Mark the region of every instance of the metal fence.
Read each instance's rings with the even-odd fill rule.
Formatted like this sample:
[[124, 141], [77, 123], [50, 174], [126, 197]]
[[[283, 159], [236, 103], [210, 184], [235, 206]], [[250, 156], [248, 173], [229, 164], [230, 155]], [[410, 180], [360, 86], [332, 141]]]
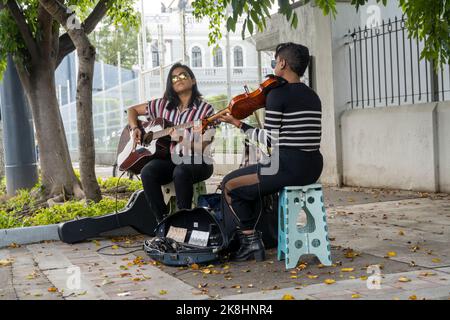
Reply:
[[424, 46], [423, 42], [408, 36], [404, 16], [400, 20], [396, 17], [392, 20], [382, 21], [381, 25], [369, 29], [358, 27], [348, 31], [347, 38], [350, 91], [350, 98], [349, 105], [353, 108], [359, 108], [411, 104], [438, 101], [450, 100], [450, 65], [445, 65], [436, 72], [433, 62], [420, 58], [420, 54]]
[[[127, 107], [155, 97], [160, 97], [164, 87], [167, 74], [172, 64], [162, 67], [163, 76], [161, 78], [159, 68], [155, 68], [141, 74], [139, 78], [128, 81], [106, 90], [93, 94], [93, 118], [95, 149], [97, 153], [116, 153], [121, 132], [127, 123], [127, 117], [125, 112]], [[223, 152], [240, 153], [242, 142], [244, 138], [237, 129], [224, 125], [217, 130], [214, 146], [217, 152]], [[76, 102], [60, 106], [61, 114], [70, 151], [74, 152], [78, 151], [78, 140], [76, 110]], [[226, 93], [225, 79], [223, 81], [223, 69], [215, 70], [216, 78], [208, 76], [212, 69], [194, 69], [201, 91], [216, 95]], [[258, 78], [257, 69], [252, 67], [242, 68], [242, 74], [236, 75], [232, 78], [232, 93], [242, 92], [242, 84], [246, 83], [251, 87], [257, 88]], [[248, 120], [253, 124], [257, 121], [252, 117]], [[263, 68], [262, 75], [268, 72], [268, 68]], [[161, 79], [165, 80], [161, 84]], [[217, 103], [222, 101], [214, 101]]]

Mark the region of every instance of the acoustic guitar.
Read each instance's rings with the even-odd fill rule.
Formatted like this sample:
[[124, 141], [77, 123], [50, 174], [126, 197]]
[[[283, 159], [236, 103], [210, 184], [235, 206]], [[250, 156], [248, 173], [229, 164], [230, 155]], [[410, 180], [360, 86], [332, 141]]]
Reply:
[[139, 174], [144, 166], [153, 158], [161, 158], [163, 159], [169, 156], [171, 139], [170, 138], [170, 129], [186, 129], [194, 127], [198, 121], [191, 121], [175, 126], [168, 120], [161, 118], [157, 118], [150, 122], [142, 121], [138, 121], [138, 126], [141, 131], [141, 144], [137, 146], [133, 139], [129, 124], [124, 128], [120, 137], [117, 155], [117, 163], [119, 170], [132, 172], [134, 174]]

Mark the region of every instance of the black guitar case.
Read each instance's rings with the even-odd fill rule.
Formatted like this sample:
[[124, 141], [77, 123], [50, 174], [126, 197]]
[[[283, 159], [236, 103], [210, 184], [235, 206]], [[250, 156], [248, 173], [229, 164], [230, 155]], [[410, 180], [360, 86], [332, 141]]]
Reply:
[[130, 226], [141, 234], [145, 234], [151, 236], [155, 236], [155, 230], [157, 226], [156, 220], [150, 209], [142, 189], [132, 194], [126, 206], [119, 212], [92, 218], [83, 218], [66, 222], [60, 224], [58, 230], [59, 236], [62, 241], [70, 244], [80, 242], [87, 239], [98, 236], [102, 233], [124, 227]]

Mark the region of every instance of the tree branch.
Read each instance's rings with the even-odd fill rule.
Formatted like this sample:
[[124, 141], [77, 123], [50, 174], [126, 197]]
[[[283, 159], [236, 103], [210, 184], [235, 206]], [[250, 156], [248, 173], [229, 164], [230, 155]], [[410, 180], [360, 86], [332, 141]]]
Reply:
[[52, 16], [45, 10], [43, 6], [39, 3], [38, 8], [38, 22], [40, 30], [42, 34], [41, 47], [42, 50], [49, 51], [52, 49], [52, 40], [53, 32], [52, 28], [53, 20]]
[[[112, 1], [108, 0], [100, 0], [97, 4], [92, 12], [86, 19], [82, 24], [83, 27], [86, 34], [90, 34], [105, 15], [107, 11], [112, 4]], [[59, 51], [56, 66], [58, 66], [65, 56], [74, 50], [75, 50], [75, 46], [67, 33], [64, 34], [59, 37]]]
[[32, 59], [34, 61], [38, 60], [39, 54], [38, 47], [26, 21], [22, 11], [19, 7], [15, 0], [9, 0], [6, 5], [17, 24], [20, 32], [27, 48]]

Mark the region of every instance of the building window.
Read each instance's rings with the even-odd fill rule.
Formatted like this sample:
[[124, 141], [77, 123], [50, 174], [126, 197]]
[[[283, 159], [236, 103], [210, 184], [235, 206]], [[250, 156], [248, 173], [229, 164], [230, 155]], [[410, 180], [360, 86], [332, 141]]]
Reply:
[[213, 66], [216, 67], [223, 67], [223, 60], [222, 49], [219, 47], [217, 47], [217, 48], [213, 50]]
[[202, 67], [202, 56], [201, 49], [197, 46], [196, 46], [192, 48], [192, 67]]
[[234, 67], [243, 67], [243, 52], [241, 47], [240, 46], [236, 46], [233, 51], [234, 59]]
[[152, 44], [151, 46], [152, 62], [152, 66], [155, 67], [159, 66], [160, 64], [159, 59], [159, 55], [158, 48], [157, 44]]

